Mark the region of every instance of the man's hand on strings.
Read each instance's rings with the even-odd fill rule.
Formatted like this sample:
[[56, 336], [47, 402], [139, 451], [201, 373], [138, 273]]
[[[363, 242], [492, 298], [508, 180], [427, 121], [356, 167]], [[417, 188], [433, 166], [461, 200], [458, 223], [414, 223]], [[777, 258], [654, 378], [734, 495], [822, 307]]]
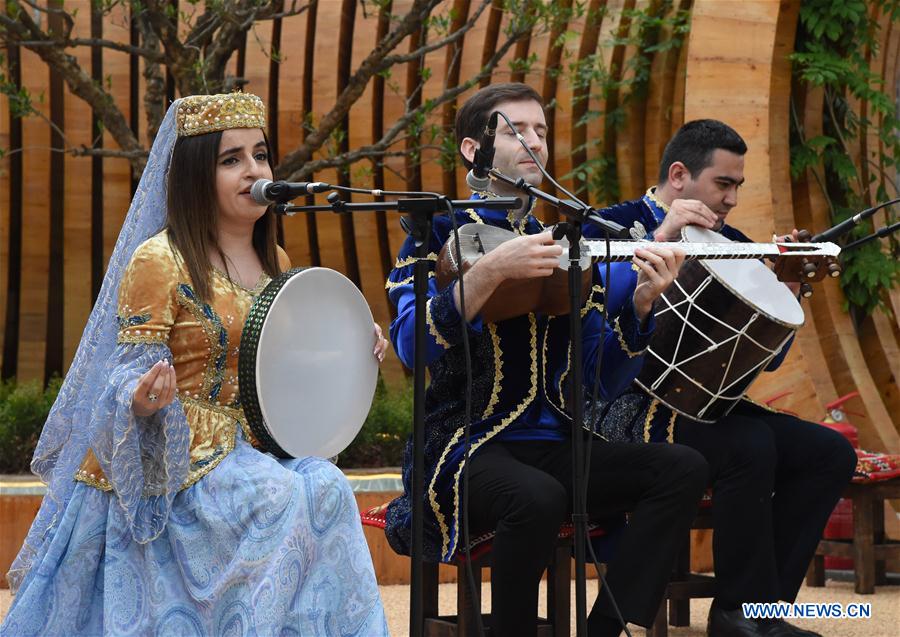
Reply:
[[719, 217], [701, 201], [689, 199], [675, 199], [670, 206], [663, 221], [655, 232], [653, 237], [657, 241], [678, 241], [681, 237], [681, 229], [688, 225], [695, 225], [709, 229], [718, 229], [721, 224]]
[[559, 258], [563, 252], [562, 247], [555, 243], [549, 230], [538, 234], [523, 236], [504, 242], [480, 260], [477, 264], [484, 271], [489, 269], [492, 278], [499, 283], [507, 279], [523, 279], [550, 276], [559, 265]]
[[660, 247], [649, 243], [647, 247], [636, 248], [632, 259], [633, 267], [638, 273], [637, 282], [633, 298], [635, 310], [638, 318], [643, 322], [649, 314], [656, 299], [669, 287], [676, 277], [685, 257], [683, 250]]
[[[798, 229], [795, 228], [790, 234], [778, 236], [773, 236], [773, 242], [778, 243], [783, 243], [800, 242]], [[801, 283], [799, 282], [783, 282], [791, 291], [794, 296], [799, 296]]]
[[174, 367], [167, 360], [160, 360], [151, 369], [139, 378], [132, 400], [132, 411], [139, 417], [149, 417], [164, 407], [168, 406], [174, 399], [176, 391], [176, 376]]

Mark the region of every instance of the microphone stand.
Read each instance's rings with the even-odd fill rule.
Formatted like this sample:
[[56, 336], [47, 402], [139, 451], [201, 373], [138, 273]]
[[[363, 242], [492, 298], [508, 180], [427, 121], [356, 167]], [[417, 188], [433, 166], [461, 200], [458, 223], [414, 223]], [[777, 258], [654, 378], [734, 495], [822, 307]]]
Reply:
[[[401, 219], [401, 225], [415, 242], [416, 258], [413, 283], [415, 299], [414, 364], [414, 398], [412, 492], [412, 526], [410, 596], [410, 637], [421, 637], [424, 632], [424, 614], [422, 590], [423, 574], [422, 552], [424, 537], [423, 517], [424, 467], [425, 376], [427, 357], [426, 307], [428, 287], [428, 251], [434, 214], [448, 211], [447, 197], [401, 199], [394, 201], [370, 202], [344, 202], [337, 192], [328, 195], [329, 205], [294, 206], [284, 201], [275, 205], [275, 213], [291, 216], [299, 212], [333, 211], [337, 212], [397, 210], [409, 214]], [[519, 208], [522, 203], [519, 198], [507, 197], [479, 201], [479, 207], [500, 209]], [[448, 200], [453, 209], [471, 206], [472, 200]]]
[[625, 238], [629, 233], [623, 225], [601, 218], [595, 209], [584, 206], [570, 199], [563, 200], [544, 192], [528, 183], [522, 178], [515, 180], [492, 168], [489, 173], [497, 179], [555, 206], [569, 221], [557, 224], [554, 233], [554, 240], [566, 237], [569, 243], [569, 264], [568, 273], [571, 356], [572, 392], [572, 405], [573, 513], [576, 595], [576, 636], [583, 637], [587, 636], [586, 572], [585, 567], [588, 517], [583, 496], [585, 489], [584, 413], [583, 360], [583, 350], [581, 316], [581, 252], [582, 226], [587, 221], [597, 224], [608, 234], [617, 238]]

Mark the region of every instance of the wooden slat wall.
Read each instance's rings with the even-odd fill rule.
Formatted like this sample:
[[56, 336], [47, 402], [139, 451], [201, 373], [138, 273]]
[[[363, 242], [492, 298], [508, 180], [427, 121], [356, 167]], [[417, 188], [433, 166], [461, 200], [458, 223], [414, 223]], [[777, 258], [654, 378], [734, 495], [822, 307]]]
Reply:
[[[602, 20], [574, 19], [565, 27], [577, 34], [560, 45], [555, 34], [534, 32], [508, 52], [492, 76], [493, 81], [524, 79], [555, 104], [552, 129], [553, 175], [560, 177], [597, 154], [598, 145], [617, 155], [619, 184], [623, 197], [638, 196], [655, 178], [659, 157], [671, 133], [686, 119], [724, 116], [748, 141], [746, 181], [733, 221], [753, 237], [762, 239], [795, 226], [820, 230], [830, 225], [822, 195], [812, 178], [789, 182], [788, 107], [791, 96], [799, 106], [808, 136], [821, 129], [821, 94], [792, 85], [786, 54], [793, 50], [798, 15], [797, 2], [674, 0], [671, 9], [691, 10], [691, 31], [684, 47], [649, 56], [651, 78], [645, 102], [630, 105], [626, 128], [609, 133], [598, 118], [573, 131], [585, 109], [602, 111], [627, 98], [628, 87], [604, 100], [597, 96], [597, 87], [577, 94], [557, 68], [594, 53], [628, 73], [628, 63], [643, 52], [636, 47], [608, 44], [614, 35], [636, 34], [622, 10], [661, 7], [659, 0], [591, 0], [590, 8], [607, 11]], [[51, 153], [50, 129], [38, 118], [11, 121], [6, 101], [0, 103], [0, 144], [25, 148], [0, 161], [0, 250], [3, 374], [37, 379], [70, 362], [96, 290], [97, 267], [108, 259], [131, 197], [132, 176], [125, 160], [78, 158]], [[312, 2], [305, 14], [259, 25], [228, 68], [248, 80], [247, 88], [269, 101], [276, 150], [282, 157], [304, 139], [304, 118], [318, 119], [331, 106], [342, 83], [389, 26], [384, 13], [352, 1]], [[840, 308], [843, 299], [836, 281], [824, 283], [807, 306], [808, 320], [782, 369], [754, 385], [752, 395], [763, 398], [787, 389], [794, 392], [780, 404], [811, 418], [821, 415], [823, 404], [855, 388], [864, 395], [850, 407], [866, 413], [853, 422], [861, 426], [864, 445], [899, 451], [898, 326], [880, 314], [863, 323], [859, 334]], [[360, 285], [381, 325], [387, 326], [392, 314], [383, 287], [385, 273], [404, 238], [396, 213], [360, 213], [341, 219], [329, 213], [283, 221], [284, 244], [295, 265], [320, 264], [347, 273]], [[420, 98], [436, 97], [447, 80], [452, 86], [473, 76], [502, 43], [508, 20], [495, 0], [461, 42], [459, 58], [442, 49], [427, 55], [422, 63], [433, 71]], [[417, 61], [394, 71], [390, 81], [373, 80], [348, 117], [345, 148], [371, 143], [402, 114], [405, 100], [418, 81]], [[402, 158], [389, 158], [386, 170], [322, 171], [315, 179], [391, 189], [419, 183], [425, 188], [465, 194], [464, 171], [446, 175], [433, 151], [425, 151], [421, 168], [407, 167]], [[48, 98], [39, 107], [60, 122], [70, 146], [93, 143], [91, 109], [65, 89], [55, 89], [46, 67], [32, 52], [21, 50], [21, 85]], [[147, 136], [143, 105], [143, 67], [131, 56], [120, 52], [77, 50], [83, 68], [112, 81], [113, 94], [145, 144]], [[872, 56], [872, 67], [891, 88], [896, 81], [900, 28], [883, 19], [879, 56]], [[128, 43], [135, 35], [122, 8], [93, 28], [107, 38]], [[454, 11], [453, 28], [458, 28], [481, 4], [480, 0], [444, 0], [438, 11]], [[78, 10], [75, 33], [87, 35], [92, 31], [88, 0], [72, 0], [65, 7]], [[538, 60], [529, 74], [515, 74], [509, 66], [517, 51], [537, 54]], [[435, 120], [449, 127], [455, 109], [470, 93], [435, 113]], [[384, 366], [389, 380], [403, 376], [399, 363], [393, 356]], [[389, 10], [401, 14], [412, 0], [394, 0]], [[878, 142], [872, 130], [862, 146], [871, 152]], [[900, 310], [900, 294], [895, 290], [887, 301]], [[410, 51], [417, 44], [408, 38], [396, 52]], [[116, 147], [109, 134], [102, 134], [103, 147]], [[280, 66], [269, 59], [273, 48], [282, 56]], [[566, 178], [567, 188], [580, 185]]]

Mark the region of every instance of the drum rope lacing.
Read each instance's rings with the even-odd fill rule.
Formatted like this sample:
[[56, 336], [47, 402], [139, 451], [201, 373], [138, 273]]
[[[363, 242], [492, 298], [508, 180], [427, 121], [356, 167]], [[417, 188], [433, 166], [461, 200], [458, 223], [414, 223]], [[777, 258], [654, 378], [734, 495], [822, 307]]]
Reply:
[[[667, 307], [656, 313], [656, 318], [670, 310], [681, 318], [682, 326], [676, 344], [673, 360], [678, 360], [685, 331], [689, 327], [697, 334], [710, 343], [709, 347], [677, 363], [667, 361], [660, 357], [651, 347], [646, 351], [664, 366], [665, 370], [650, 387], [654, 392], [673, 370], [711, 398], [697, 414], [701, 418], [717, 400], [737, 400], [742, 396], [731, 396], [726, 393], [749, 375], [768, 364], [782, 348], [791, 335], [787, 336], [775, 349], [768, 348], [746, 332], [761, 314], [755, 312], [742, 328], [738, 330], [702, 308], [696, 302], [697, 298], [711, 282], [713, 278], [707, 278], [699, 284], [692, 293], [688, 293], [677, 279], [674, 282], [685, 298], [673, 304], [665, 293], [660, 297]], [[724, 373], [718, 388], [714, 392], [692, 378], [682, 370], [681, 366], [691, 362], [700, 357], [725, 346], [732, 343], [732, 350]], [[726, 386], [725, 382], [728, 377], [737, 348], [742, 338], [768, 354], [761, 362], [751, 368]], [[709, 336], [690, 324], [689, 317], [693, 309], [731, 331], [733, 335], [720, 342], [713, 341]], [[683, 314], [678, 308], [683, 305], [687, 305], [687, 311]]]

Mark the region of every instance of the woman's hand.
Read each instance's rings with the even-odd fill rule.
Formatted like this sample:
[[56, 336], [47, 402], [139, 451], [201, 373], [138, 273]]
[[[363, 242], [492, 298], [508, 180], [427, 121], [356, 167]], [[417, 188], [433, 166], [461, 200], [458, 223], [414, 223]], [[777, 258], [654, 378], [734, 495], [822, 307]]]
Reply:
[[172, 403], [174, 399], [176, 390], [176, 376], [174, 368], [167, 360], [160, 360], [149, 371], [142, 375], [137, 384], [132, 401], [132, 410], [138, 417], [148, 417]]
[[643, 322], [651, 310], [655, 301], [671, 284], [677, 276], [679, 270], [685, 258], [684, 252], [679, 249], [665, 248], [648, 244], [647, 248], [637, 248], [634, 253], [633, 266], [638, 271], [638, 277], [633, 299], [636, 314], [639, 320]]
[[388, 347], [388, 341], [383, 336], [381, 327], [376, 323], [374, 324], [375, 342], [374, 355], [379, 362], [382, 362]]

